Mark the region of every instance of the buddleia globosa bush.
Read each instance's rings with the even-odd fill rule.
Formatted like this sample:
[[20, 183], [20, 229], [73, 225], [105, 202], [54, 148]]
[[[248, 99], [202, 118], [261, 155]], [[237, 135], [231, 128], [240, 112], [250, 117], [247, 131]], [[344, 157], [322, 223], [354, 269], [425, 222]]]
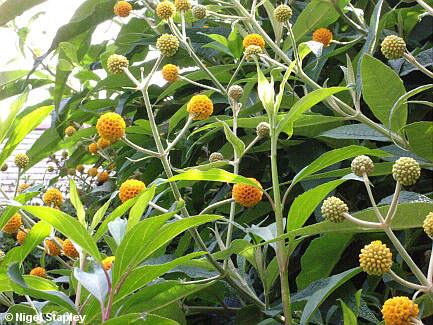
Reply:
[[[39, 56], [34, 65], [38, 73], [18, 80], [15, 73], [4, 73], [1, 96], [23, 92], [0, 127], [2, 192], [0, 226], [2, 230], [0, 278], [4, 280], [0, 301], [7, 311], [36, 309], [48, 302], [43, 309], [86, 316], [85, 324], [114, 323], [191, 324], [195, 323], [258, 324], [356, 323], [366, 324], [383, 322], [387, 325], [430, 324], [433, 298], [433, 260], [430, 249], [433, 237], [432, 170], [430, 92], [432, 86], [430, 29], [424, 27], [433, 13], [429, 1], [406, 1], [391, 5], [382, 1], [218, 1], [87, 1], [76, 12], [73, 19], [59, 30], [48, 53]], [[26, 133], [51, 114], [52, 124], [26, 153], [13, 151]], [[51, 97], [39, 105], [19, 109], [32, 88], [46, 87]], [[108, 40], [96, 45], [92, 32], [106, 19], [114, 19], [105, 28]], [[9, 187], [3, 186], [3, 176], [17, 176]], [[35, 167], [43, 170], [42, 180], [31, 177]], [[50, 59], [51, 51], [58, 57], [58, 65], [53, 67]], [[21, 45], [28, 45], [20, 32]]]

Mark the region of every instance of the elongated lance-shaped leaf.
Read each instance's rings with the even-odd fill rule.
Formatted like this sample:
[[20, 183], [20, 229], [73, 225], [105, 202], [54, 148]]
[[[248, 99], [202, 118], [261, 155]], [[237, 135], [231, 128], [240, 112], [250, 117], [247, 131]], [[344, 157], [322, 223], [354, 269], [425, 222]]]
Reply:
[[0, 118], [0, 144], [2, 143], [6, 136], [12, 132], [13, 125], [16, 117], [18, 113], [27, 100], [29, 89], [26, 89], [19, 98], [15, 100], [11, 105], [6, 119], [2, 122]]
[[85, 217], [85, 211], [79, 196], [75, 182], [71, 177], [70, 180], [70, 199], [72, 204], [76, 210], [77, 215], [80, 222], [85, 228], [87, 227]]
[[224, 130], [225, 135], [227, 140], [231, 143], [239, 158], [242, 156], [245, 150], [245, 145], [243, 141], [236, 135], [234, 133], [225, 121], [218, 121], [222, 123]]
[[140, 194], [136, 202], [130, 211], [129, 216], [127, 227], [127, 230], [129, 230], [138, 223], [150, 201], [152, 200], [155, 194], [155, 185], [152, 186], [141, 193]]
[[274, 85], [273, 79], [271, 77], [271, 82], [268, 81], [266, 77], [265, 77], [258, 64], [257, 65], [258, 88], [258, 93], [260, 100], [268, 114], [272, 115], [275, 111], [274, 110], [274, 100], [275, 96]]
[[349, 90], [345, 87], [332, 87], [330, 88], [326, 88], [318, 89], [304, 96], [293, 105], [290, 110], [288, 114], [278, 123], [276, 132], [277, 134], [283, 131], [291, 136], [293, 132], [293, 124], [301, 115], [303, 113], [318, 103], [322, 101], [330, 96], [335, 94], [344, 90]]
[[[74, 304], [64, 293], [60, 291], [54, 286], [50, 286], [48, 280], [44, 279], [39, 279], [32, 281], [33, 276], [27, 280], [24, 278], [18, 266], [18, 263], [12, 263], [8, 268], [7, 274], [8, 274], [10, 280], [10, 284], [13, 290], [17, 293], [21, 295], [29, 295], [29, 296], [53, 302], [53, 303], [63, 307], [70, 312], [75, 313], [77, 312], [76, 308]], [[36, 288], [32, 287], [31, 284], [36, 281]], [[42, 281], [46, 285], [40, 286]]]
[[93, 231], [96, 227], [100, 221], [101, 221], [113, 199], [115, 198], [118, 192], [116, 190], [111, 196], [109, 200], [101, 207], [98, 210], [94, 215], [90, 227], [90, 231]]
[[48, 223], [61, 233], [75, 242], [80, 246], [88, 253], [95, 258], [98, 262], [102, 262], [102, 259], [95, 241], [89, 234], [87, 230], [78, 220], [63, 212], [49, 207], [35, 206], [23, 206], [22, 209], [29, 212]]

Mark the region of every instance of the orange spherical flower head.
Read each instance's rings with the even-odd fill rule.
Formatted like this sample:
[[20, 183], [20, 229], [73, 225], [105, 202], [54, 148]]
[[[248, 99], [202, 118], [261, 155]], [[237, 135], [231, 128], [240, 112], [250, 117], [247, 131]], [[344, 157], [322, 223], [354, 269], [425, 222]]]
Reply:
[[69, 137], [71, 137], [76, 131], [75, 127], [73, 126], [68, 126], [65, 130], [65, 135]]
[[106, 270], [110, 270], [112, 266], [113, 261], [115, 260], [115, 256], [111, 256], [107, 257], [102, 261], [104, 269]]
[[169, 82], [174, 82], [178, 80], [178, 78], [179, 68], [175, 65], [171, 64], [167, 64], [163, 67], [162, 71], [162, 75], [165, 80]]
[[65, 239], [63, 242], [62, 248], [65, 255], [70, 257], [75, 258], [79, 257], [79, 252], [78, 252], [70, 239]]
[[370, 275], [375, 275], [380, 276], [390, 271], [393, 262], [392, 259], [392, 254], [389, 248], [379, 240], [375, 240], [377, 241], [372, 241], [369, 245], [365, 245], [363, 249], [361, 249], [361, 253], [359, 257], [360, 266], [362, 267], [363, 271]]
[[243, 47], [246, 48], [251, 45], [259, 46], [263, 50], [265, 46], [265, 42], [261, 35], [257, 34], [248, 34], [243, 40]]
[[385, 302], [381, 311], [386, 325], [408, 325], [412, 324], [411, 317], [416, 318], [419, 312], [419, 308], [418, 305], [413, 303], [408, 297], [402, 296], [396, 296], [385, 301]]
[[84, 173], [84, 166], [80, 164], [81, 165], [78, 165], [76, 166], [76, 170], [80, 173]]
[[212, 115], [213, 111], [213, 104], [211, 100], [205, 95], [195, 95], [197, 96], [193, 96], [187, 105], [187, 111], [194, 116], [193, 119], [196, 120], [203, 120], [208, 118]]
[[[51, 240], [45, 240], [44, 244], [46, 253], [51, 256], [56, 256], [60, 255], [61, 251], [60, 247], [57, 244], [57, 243]], [[63, 245], [63, 241], [60, 238], [56, 237], [57, 242], [61, 245]]]
[[109, 174], [106, 172], [101, 172], [103, 173], [98, 173], [98, 182], [101, 184], [105, 183], [109, 178]]
[[48, 190], [45, 193], [43, 198], [46, 205], [51, 206], [51, 205], [58, 206], [62, 205], [63, 201], [63, 197], [61, 192], [57, 189], [56, 188], [52, 188]]
[[121, 17], [125, 17], [129, 16], [130, 12], [132, 9], [132, 5], [126, 1], [119, 1], [115, 4], [114, 9], [114, 14], [117, 16]]
[[116, 141], [120, 139], [125, 133], [126, 124], [123, 117], [116, 113], [110, 112], [106, 113], [99, 118], [97, 122], [96, 127], [100, 136], [101, 137], [111, 142], [111, 143]]
[[90, 168], [87, 173], [89, 173], [87, 174], [91, 177], [93, 177], [97, 176], [98, 172], [97, 168]]
[[97, 154], [98, 148], [97, 144], [95, 143], [91, 143], [88, 147], [88, 151], [93, 154]]
[[110, 144], [110, 141], [106, 139], [102, 138], [99, 138], [97, 142], [97, 145], [98, 149], [103, 149], [107, 148]]
[[157, 16], [161, 19], [167, 20], [173, 17], [175, 13], [175, 6], [172, 2], [168, 1], [162, 1], [157, 5], [156, 10]]
[[124, 202], [135, 197], [142, 191], [146, 188], [145, 184], [142, 182], [138, 180], [134, 179], [132, 179], [125, 181], [120, 187], [119, 192], [119, 196], [121, 201]]
[[322, 43], [324, 47], [328, 47], [330, 44], [333, 38], [332, 32], [328, 29], [324, 28], [319, 28], [321, 29], [317, 29], [313, 34], [312, 40], [318, 42]]
[[27, 235], [27, 233], [31, 230], [27, 228], [23, 231], [19, 230], [16, 236], [16, 239], [18, 243], [23, 244], [24, 241]]
[[20, 227], [21, 227], [22, 223], [22, 218], [21, 214], [17, 213], [16, 214], [12, 216], [12, 217], [8, 222], [3, 228], [2, 230], [7, 233], [11, 233], [10, 234], [17, 232]]
[[20, 185], [17, 192], [20, 193], [24, 191], [30, 187], [30, 185], [26, 183], [24, 183]]
[[[253, 186], [244, 184], [234, 184], [232, 191], [232, 196], [235, 201], [245, 207], [250, 207], [254, 206], [259, 203], [262, 199], [263, 191]], [[253, 178], [247, 178], [252, 181], [256, 184], [261, 188], [262, 188], [261, 184], [257, 180]]]
[[30, 273], [30, 275], [34, 276], [43, 277], [41, 278], [46, 278], [47, 276], [46, 270], [42, 267], [37, 267], [33, 269], [32, 269]]
[[186, 11], [190, 9], [191, 9], [192, 6], [190, 1], [188, 0], [175, 0], [174, 4], [175, 4], [176, 9], [179, 11]]

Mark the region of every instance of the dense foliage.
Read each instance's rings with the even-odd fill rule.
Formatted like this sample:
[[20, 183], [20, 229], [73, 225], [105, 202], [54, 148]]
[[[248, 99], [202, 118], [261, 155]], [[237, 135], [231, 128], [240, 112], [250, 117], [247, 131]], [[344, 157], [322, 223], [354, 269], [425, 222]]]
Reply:
[[[17, 96], [9, 110], [1, 107], [0, 134], [2, 172], [7, 170], [6, 160], [12, 155], [19, 170], [14, 191], [1, 190], [0, 321], [15, 314], [81, 315], [85, 324], [208, 324], [430, 324], [433, 320], [433, 260], [431, 252], [433, 233], [433, 124], [432, 120], [433, 1], [335, 0], [288, 1], [206, 0], [191, 4], [189, 0], [161, 1], [86, 0], [56, 35], [46, 53], [36, 57], [32, 71], [0, 71], [0, 100]], [[13, 24], [14, 18], [43, 1], [5, 0], [0, 6], [0, 25], [16, 29], [23, 49], [28, 27]], [[112, 19], [122, 27], [113, 41], [95, 44], [90, 41], [97, 25]], [[14, 153], [20, 141], [49, 116], [52, 124], [24, 155]], [[26, 178], [26, 172], [45, 159], [47, 182], [35, 184]], [[27, 96], [38, 88], [48, 89], [50, 96], [36, 105], [26, 106]], [[52, 56], [57, 58], [55, 68], [45, 64]], [[168, 82], [158, 87], [161, 78]]]

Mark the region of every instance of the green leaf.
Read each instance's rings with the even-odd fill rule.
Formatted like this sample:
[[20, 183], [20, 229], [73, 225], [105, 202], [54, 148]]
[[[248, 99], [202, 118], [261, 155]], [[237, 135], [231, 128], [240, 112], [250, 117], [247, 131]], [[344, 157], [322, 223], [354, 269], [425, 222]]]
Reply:
[[7, 0], [0, 5], [0, 26], [4, 25], [8, 22], [19, 16], [27, 10], [37, 5], [46, 1], [47, 0]]
[[223, 36], [218, 34], [212, 34], [198, 33], [204, 35], [210, 38], [226, 47], [228, 47], [228, 43], [227, 39]]
[[339, 274], [329, 277], [326, 285], [318, 290], [313, 294], [309, 298], [304, 308], [300, 322], [301, 325], [306, 325], [314, 313], [331, 293], [335, 291], [339, 287], [356, 275], [362, 271], [360, 267], [351, 269]]
[[367, 125], [362, 123], [357, 124], [350, 124], [341, 126], [324, 132], [319, 135], [319, 137], [324, 137], [336, 139], [350, 139], [369, 140], [385, 142], [389, 142], [390, 138], [385, 136]]
[[180, 324], [176, 321], [158, 315], [141, 313], [130, 313], [130, 314], [119, 316], [121, 317], [112, 318], [103, 323], [106, 325], [123, 325], [127, 324], [144, 325], [178, 325]]
[[23, 206], [22, 209], [33, 214], [34, 215], [50, 224], [61, 233], [79, 245], [99, 262], [102, 261], [97, 245], [93, 238], [88, 234], [87, 230], [79, 221], [67, 214], [49, 207], [35, 206]]
[[192, 169], [194, 170], [189, 170], [185, 172], [174, 176], [168, 179], [167, 182], [170, 182], [182, 180], [195, 180], [212, 181], [232, 183], [237, 183], [249, 185], [257, 187], [257, 184], [245, 177], [231, 173], [221, 169], [212, 169], [204, 171], [196, 169]]
[[174, 260], [163, 264], [151, 265], [144, 265], [139, 267], [132, 271], [126, 279], [121, 288], [114, 298], [114, 302], [120, 301], [133, 292], [140, 289], [152, 281], [161, 276], [170, 270], [185, 263], [185, 262], [197, 257], [201, 256], [205, 254], [204, 252], [196, 252], [186, 255]]
[[[155, 217], [149, 218], [140, 222], [129, 231], [127, 236], [121, 242], [116, 252], [116, 261], [113, 270], [113, 283], [117, 283], [125, 272], [137, 266], [146, 259], [153, 253], [165, 244], [169, 242], [175, 237], [186, 230], [193, 227], [221, 218], [220, 216], [212, 215], [205, 215], [193, 216], [188, 218], [175, 221], [168, 224], [164, 223], [176, 213], [172, 212]], [[142, 249], [137, 250], [138, 246]]]
[[58, 305], [63, 307], [70, 312], [76, 314], [77, 310], [74, 304], [63, 292], [59, 291], [55, 285], [49, 285], [52, 283], [48, 280], [31, 276], [24, 278], [21, 272], [18, 267], [18, 263], [14, 263], [9, 266], [7, 274], [8, 274], [10, 280], [10, 284], [13, 290], [20, 295], [28, 295], [39, 299], [46, 300], [50, 301]]
[[433, 161], [433, 122], [422, 121], [418, 122], [415, 122], [408, 125], [403, 129], [406, 131], [410, 146], [410, 150], [417, 155], [421, 157], [430, 161]]
[[104, 220], [100, 226], [99, 227], [95, 235], [94, 236], [96, 242], [98, 242], [101, 237], [107, 232], [108, 228], [108, 223], [123, 215], [130, 208], [131, 208], [138, 198], [139, 197], [134, 198], [126, 201], [119, 206], [106, 218]]
[[22, 245], [14, 248], [10, 249], [2, 260], [0, 264], [0, 272], [5, 272], [7, 269], [9, 264], [16, 262], [20, 264], [24, 261], [27, 256], [50, 234], [51, 230], [51, 226], [44, 221], [40, 221], [33, 226], [30, 231], [27, 235]]
[[82, 225], [86, 228], [87, 227], [85, 217], [85, 211], [81, 201], [74, 181], [71, 176], [70, 181], [70, 199], [72, 204], [76, 210], [78, 219]]
[[379, 60], [369, 55], [364, 55], [362, 60], [361, 67], [362, 89], [363, 98], [373, 113], [382, 123], [393, 131], [397, 131], [406, 124], [407, 116], [407, 104], [402, 104], [398, 110], [394, 111], [391, 125], [389, 122], [391, 110], [394, 104], [402, 96], [406, 94], [406, 91], [402, 81], [396, 73], [388, 66]]
[[86, 272], [76, 267], [75, 267], [73, 272], [74, 276], [78, 281], [85, 288], [102, 304], [104, 304], [105, 299], [108, 293], [108, 284], [106, 276], [104, 271], [100, 265], [94, 263], [90, 269], [90, 270]]
[[302, 227], [321, 201], [334, 189], [341, 184], [347, 180], [345, 179], [336, 180], [322, 184], [316, 187], [305, 192], [297, 197], [292, 204], [289, 211], [287, 219], [287, 231], [289, 231]]
[[152, 186], [141, 193], [140, 194], [136, 202], [133, 206], [130, 211], [129, 216], [127, 227], [127, 231], [131, 230], [139, 221], [142, 216], [144, 211], [148, 205], [149, 203], [153, 198], [155, 194], [155, 185]]
[[294, 104], [291, 108], [288, 114], [278, 123], [276, 132], [279, 133], [283, 131], [289, 135], [290, 138], [293, 133], [293, 124], [301, 115], [303, 113], [318, 103], [332, 95], [339, 92], [349, 89], [345, 87], [332, 87], [330, 88], [326, 88], [318, 89], [314, 91], [303, 97]]
[[9, 135], [8, 141], [7, 141], [0, 154], [0, 165], [2, 165], [6, 160], [28, 133], [32, 131], [49, 115], [53, 108], [52, 106], [44, 106], [37, 109], [22, 117], [16, 124], [14, 128]]
[[85, 0], [76, 11], [68, 23], [59, 28], [52, 42], [48, 53], [55, 49], [62, 42], [67, 41], [99, 24], [104, 21], [110, 19], [114, 16], [113, 8], [117, 0]]
[[19, 211], [19, 207], [17, 206], [16, 202], [23, 204], [34, 197], [40, 194], [38, 193], [40, 192], [29, 192], [31, 193], [27, 193], [21, 194], [13, 199], [17, 202], [9, 201], [12, 205], [5, 208], [0, 218], [0, 229], [4, 229], [2, 228], [7, 224], [14, 214], [18, 212]]
[[345, 325], [356, 325], [358, 324], [356, 316], [352, 310], [345, 304], [343, 300], [339, 299], [338, 300], [340, 301], [343, 312], [344, 322]]
[[275, 98], [274, 84], [273, 80], [271, 77], [271, 82], [268, 81], [266, 77], [265, 77], [258, 64], [257, 63], [257, 68], [258, 88], [257, 88], [260, 101], [262, 102], [263, 106], [268, 113], [269, 114], [274, 113], [274, 96]]
[[407, 100], [411, 97], [421, 92], [429, 89], [433, 87], [433, 84], [429, 84], [427, 85], [423, 85], [409, 91], [403, 95], [393, 104], [389, 117], [389, 125], [392, 126], [394, 113], [395, 114], [402, 106], [404, 108], [403, 104], [407, 104]]
[[3, 122], [0, 118], [0, 144], [2, 143], [6, 136], [8, 136], [13, 130], [13, 128], [14, 122], [18, 113], [27, 100], [29, 89], [27, 89], [22, 93], [23, 94], [19, 97], [12, 103], [10, 107], [9, 112], [5, 120]]
[[224, 128], [224, 132], [227, 140], [231, 143], [238, 157], [242, 156], [245, 150], [245, 145], [243, 141], [237, 136], [235, 135], [228, 125], [224, 121], [220, 121], [222, 124]]
[[292, 187], [297, 183], [306, 177], [322, 169], [332, 165], [338, 162], [360, 155], [369, 155], [373, 156], [386, 157], [391, 155], [386, 152], [381, 150], [375, 149], [369, 149], [365, 147], [353, 145], [346, 147], [332, 150], [327, 152], [323, 154], [309, 165], [304, 168], [299, 172], [296, 175], [293, 179], [290, 187]]
[[90, 231], [93, 231], [96, 227], [100, 221], [101, 221], [113, 199], [116, 197], [117, 193], [113, 193], [113, 194], [107, 202], [101, 207], [98, 210], [94, 215], [90, 227]]
[[126, 299], [121, 302], [123, 306], [121, 312], [122, 313], [129, 312], [148, 312], [150, 313], [170, 304], [175, 301], [179, 300], [213, 284], [214, 283], [206, 284], [183, 284], [179, 281], [173, 281], [167, 281], [148, 286], [139, 291], [135, 294]]
[[[312, 0], [307, 6], [301, 13], [297, 19], [293, 27], [293, 31], [296, 41], [298, 41], [303, 37], [310, 32], [322, 27], [326, 27], [334, 22], [339, 18], [339, 14], [334, 7], [331, 1], [316, 0]], [[348, 4], [349, 0], [340, 1], [338, 3], [339, 7], [342, 9]], [[284, 45], [284, 51], [287, 51], [290, 47], [290, 41], [286, 41]]]
[[[303, 290], [312, 282], [329, 276], [331, 272], [340, 259], [342, 254], [352, 240], [354, 234], [346, 233], [329, 233], [315, 239], [311, 242], [307, 249], [303, 254], [301, 258], [301, 271], [297, 277], [296, 282], [298, 290]], [[316, 262], [320, 260], [320, 264]], [[311, 267], [311, 265], [315, 265], [315, 267]]]
[[238, 32], [236, 25], [232, 30], [228, 37], [228, 47], [232, 53], [236, 58], [241, 58], [243, 52], [242, 39], [239, 33]]

